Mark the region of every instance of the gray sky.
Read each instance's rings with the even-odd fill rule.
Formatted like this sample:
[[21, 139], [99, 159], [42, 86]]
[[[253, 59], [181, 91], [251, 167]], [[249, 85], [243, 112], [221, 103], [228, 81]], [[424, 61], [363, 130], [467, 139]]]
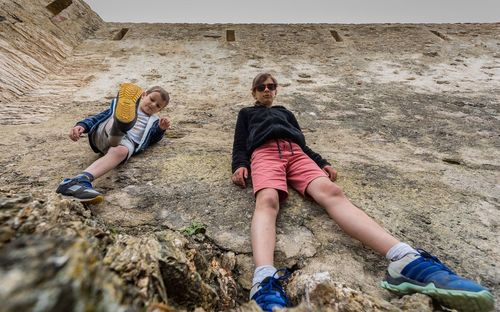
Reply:
[[479, 22], [487, 23], [500, 22], [500, 0], [304, 0], [300, 1], [286, 0], [192, 0], [84, 0], [107, 22], [148, 22], [171, 23], [446, 23]]

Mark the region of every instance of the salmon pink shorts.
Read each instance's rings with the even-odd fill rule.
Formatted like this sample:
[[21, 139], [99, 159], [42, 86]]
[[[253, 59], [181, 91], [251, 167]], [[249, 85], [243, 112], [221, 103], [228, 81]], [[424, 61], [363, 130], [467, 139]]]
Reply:
[[290, 141], [280, 139], [278, 140], [271, 140], [259, 147], [252, 153], [251, 160], [251, 173], [254, 196], [259, 191], [266, 188], [272, 188], [278, 190], [281, 201], [285, 200], [288, 195], [287, 183], [304, 197], [306, 189], [310, 182], [319, 177], [328, 177], [328, 175], [309, 157], [303, 152], [299, 145]]

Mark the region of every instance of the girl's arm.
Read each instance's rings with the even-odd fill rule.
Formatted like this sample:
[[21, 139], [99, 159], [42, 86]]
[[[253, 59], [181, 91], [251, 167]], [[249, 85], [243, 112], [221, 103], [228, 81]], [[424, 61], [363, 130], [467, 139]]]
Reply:
[[238, 116], [235, 129], [233, 145], [232, 156], [232, 172], [234, 173], [238, 168], [243, 167], [249, 169], [250, 167], [250, 163], [249, 158], [247, 152], [248, 124], [247, 117], [243, 108], [239, 113]]
[[[304, 153], [312, 159], [320, 168], [324, 168], [326, 166], [331, 164], [326, 160], [319, 154], [315, 152], [306, 145], [304, 145], [303, 149]], [[294, 114], [290, 112], [290, 123], [302, 132], [297, 120], [294, 115]]]

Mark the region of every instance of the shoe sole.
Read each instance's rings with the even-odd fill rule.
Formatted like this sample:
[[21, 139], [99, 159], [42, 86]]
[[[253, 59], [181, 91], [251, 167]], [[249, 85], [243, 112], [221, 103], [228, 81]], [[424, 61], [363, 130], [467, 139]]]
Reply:
[[143, 91], [140, 87], [131, 83], [123, 83], [120, 87], [118, 94], [118, 100], [116, 104], [115, 115], [116, 120], [124, 124], [128, 124], [134, 121], [136, 117], [136, 105], [137, 101], [140, 97]]
[[391, 284], [386, 281], [381, 281], [381, 287], [382, 287], [396, 293], [404, 295], [414, 293], [421, 293], [429, 296], [437, 301], [444, 306], [450, 308], [460, 311], [474, 312], [489, 311], [494, 309], [494, 300], [492, 294], [485, 290], [478, 292], [474, 292], [446, 289], [436, 288], [434, 284], [431, 283], [425, 286], [420, 286], [406, 282], [396, 285]]
[[80, 199], [75, 197], [64, 195], [61, 194], [62, 197], [66, 199], [75, 200], [80, 202], [84, 204], [88, 204], [95, 205], [100, 203], [104, 200], [104, 196], [100, 195], [94, 198], [90, 199]]

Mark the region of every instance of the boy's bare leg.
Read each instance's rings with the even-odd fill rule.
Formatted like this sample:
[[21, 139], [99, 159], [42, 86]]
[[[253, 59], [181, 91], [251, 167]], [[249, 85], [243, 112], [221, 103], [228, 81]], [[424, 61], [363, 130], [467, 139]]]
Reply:
[[258, 267], [266, 265], [273, 265], [274, 259], [274, 253], [276, 237], [276, 220], [279, 209], [279, 196], [277, 190], [268, 188], [259, 191], [256, 195], [256, 204], [251, 226], [251, 236], [253, 256], [255, 266]]
[[326, 210], [329, 215], [341, 228], [345, 233], [371, 248], [382, 255], [385, 256], [391, 247], [400, 242], [390, 234], [359, 208], [353, 205], [338, 186], [325, 177], [321, 177], [312, 181], [306, 189], [306, 193], [310, 195], [314, 200]]
[[114, 147], [110, 147], [107, 153], [103, 156], [99, 158], [90, 165], [85, 171], [91, 174], [96, 178], [101, 176], [118, 166], [121, 162], [127, 158], [129, 152], [128, 148], [122, 145]]

